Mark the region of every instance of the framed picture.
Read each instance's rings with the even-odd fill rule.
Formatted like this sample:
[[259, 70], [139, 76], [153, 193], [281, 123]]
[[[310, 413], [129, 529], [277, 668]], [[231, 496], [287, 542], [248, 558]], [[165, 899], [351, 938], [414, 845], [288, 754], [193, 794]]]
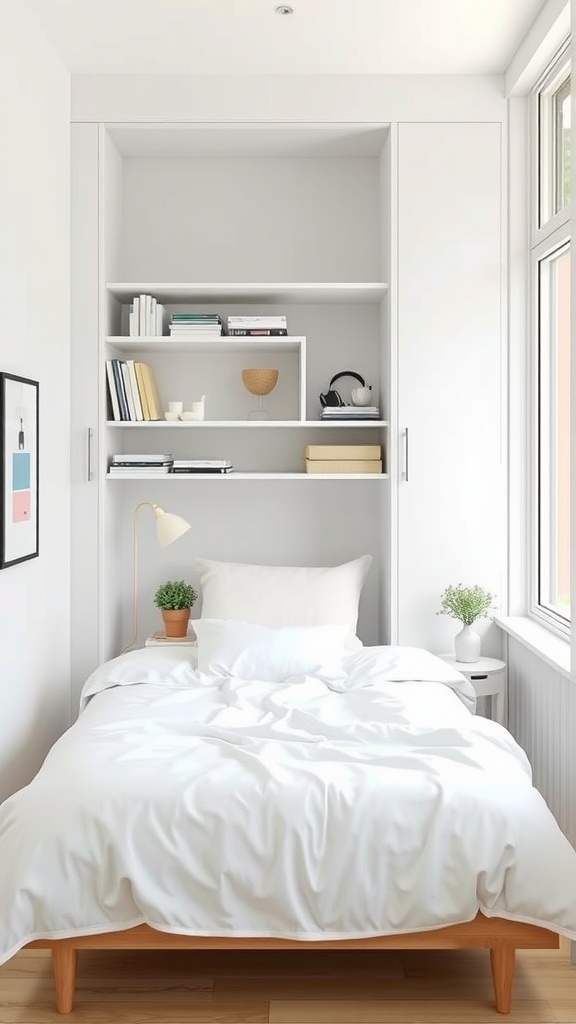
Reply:
[[39, 383], [33, 380], [0, 372], [0, 570], [39, 555]]

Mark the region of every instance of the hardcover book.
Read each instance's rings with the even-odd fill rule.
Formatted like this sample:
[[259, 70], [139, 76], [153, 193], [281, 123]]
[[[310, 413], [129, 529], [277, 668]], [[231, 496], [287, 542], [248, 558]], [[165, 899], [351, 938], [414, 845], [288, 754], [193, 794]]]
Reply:
[[330, 473], [353, 474], [382, 474], [382, 462], [378, 460], [349, 459], [343, 460], [327, 459], [329, 460], [306, 459], [306, 472], [314, 474]]
[[358, 445], [338, 445], [307, 445], [305, 448], [305, 458], [309, 460], [381, 460], [381, 445], [362, 444]]

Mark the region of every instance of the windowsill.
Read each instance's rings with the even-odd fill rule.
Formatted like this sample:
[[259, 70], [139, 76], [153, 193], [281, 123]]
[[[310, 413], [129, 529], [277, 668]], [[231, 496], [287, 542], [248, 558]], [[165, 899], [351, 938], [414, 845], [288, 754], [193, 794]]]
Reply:
[[528, 617], [522, 616], [509, 617], [496, 615], [493, 620], [498, 626], [529, 649], [559, 673], [572, 679], [570, 668], [570, 642], [555, 635]]

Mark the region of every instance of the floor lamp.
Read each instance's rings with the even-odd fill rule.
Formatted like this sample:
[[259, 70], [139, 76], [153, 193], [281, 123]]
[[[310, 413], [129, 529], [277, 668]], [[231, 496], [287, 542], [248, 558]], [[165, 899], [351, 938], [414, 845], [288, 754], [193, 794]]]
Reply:
[[138, 635], [138, 540], [137, 519], [139, 510], [144, 507], [152, 508], [155, 518], [156, 538], [159, 545], [164, 548], [177, 540], [191, 528], [189, 523], [183, 518], [178, 515], [167, 512], [156, 503], [144, 501], [137, 504], [134, 510], [133, 525], [133, 635], [131, 643], [121, 651], [122, 655], [135, 647]]

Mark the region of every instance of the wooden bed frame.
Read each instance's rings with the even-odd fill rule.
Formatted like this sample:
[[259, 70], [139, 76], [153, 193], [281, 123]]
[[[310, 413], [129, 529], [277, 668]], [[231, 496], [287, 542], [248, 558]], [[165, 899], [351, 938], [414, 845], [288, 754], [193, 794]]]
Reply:
[[496, 1009], [503, 1014], [510, 1013], [516, 950], [520, 948], [559, 948], [559, 936], [545, 928], [496, 918], [487, 918], [479, 913], [473, 921], [436, 930], [350, 940], [304, 941], [269, 938], [237, 938], [184, 936], [159, 931], [146, 925], [120, 931], [55, 940], [36, 940], [28, 944], [27, 948], [51, 949], [57, 1010], [61, 1014], [69, 1013], [73, 1008], [76, 980], [77, 954], [80, 949], [103, 950], [172, 949], [221, 950], [240, 949], [438, 949], [489, 948]]

